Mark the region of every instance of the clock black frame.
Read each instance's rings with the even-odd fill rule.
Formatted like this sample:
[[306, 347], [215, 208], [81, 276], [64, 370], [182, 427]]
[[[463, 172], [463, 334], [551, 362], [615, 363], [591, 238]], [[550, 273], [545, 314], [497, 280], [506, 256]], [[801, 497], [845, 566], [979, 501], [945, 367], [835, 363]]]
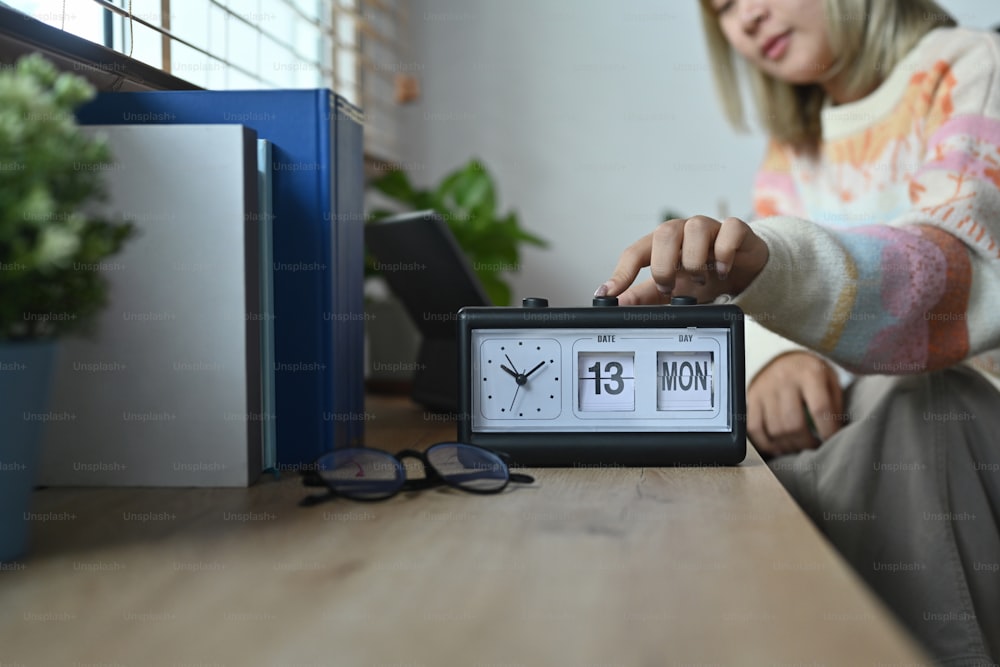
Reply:
[[[457, 423], [458, 441], [505, 452], [514, 464], [527, 466], [598, 467], [697, 465], [737, 465], [746, 458], [746, 424], [744, 315], [741, 309], [731, 304], [706, 304], [702, 305], [637, 306], [577, 308], [519, 307], [464, 307], [457, 314], [459, 389]], [[732, 430], [728, 432], [685, 431], [681, 432], [620, 431], [582, 432], [477, 432], [472, 429], [473, 354], [472, 331], [478, 329], [544, 330], [567, 329], [673, 329], [690, 327], [729, 329], [729, 401]]]

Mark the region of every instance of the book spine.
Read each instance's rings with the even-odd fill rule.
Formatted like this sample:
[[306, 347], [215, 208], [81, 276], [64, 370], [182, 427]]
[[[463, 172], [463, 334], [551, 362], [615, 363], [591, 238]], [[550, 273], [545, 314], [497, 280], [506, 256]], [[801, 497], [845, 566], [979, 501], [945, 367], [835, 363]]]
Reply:
[[265, 412], [262, 396], [263, 369], [261, 364], [262, 328], [260, 317], [261, 306], [260, 241], [256, 221], [260, 213], [259, 187], [256, 164], [257, 134], [254, 130], [243, 126], [244, 186], [245, 199], [244, 212], [244, 259], [246, 346], [247, 434], [247, 483], [251, 484], [257, 479], [262, 468], [262, 424], [255, 416]]
[[335, 105], [333, 129], [336, 138], [335, 189], [335, 216], [339, 255], [336, 280], [341, 292], [341, 302], [344, 315], [339, 323], [346, 346], [346, 357], [342, 359], [346, 373], [342, 411], [351, 418], [339, 423], [336, 442], [351, 446], [361, 445], [363, 439], [365, 419], [364, 406], [364, 342], [365, 316], [363, 296], [364, 266], [364, 181], [363, 146], [363, 116], [360, 110], [341, 97], [332, 95]]
[[262, 470], [273, 471], [277, 465], [275, 386], [273, 258], [273, 238], [272, 229], [273, 211], [272, 188], [272, 146], [270, 141], [258, 139], [257, 163], [259, 206], [257, 225], [260, 251], [260, 296], [261, 350], [262, 454]]

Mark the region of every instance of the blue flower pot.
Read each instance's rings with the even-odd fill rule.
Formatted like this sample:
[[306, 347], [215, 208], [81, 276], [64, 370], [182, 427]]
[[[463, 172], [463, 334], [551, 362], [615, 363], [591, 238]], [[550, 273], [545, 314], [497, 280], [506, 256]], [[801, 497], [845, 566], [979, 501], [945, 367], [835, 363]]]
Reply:
[[48, 412], [48, 404], [56, 346], [54, 342], [0, 342], [0, 562], [12, 560], [22, 555], [27, 547], [30, 524], [30, 502], [35, 481], [41, 436]]

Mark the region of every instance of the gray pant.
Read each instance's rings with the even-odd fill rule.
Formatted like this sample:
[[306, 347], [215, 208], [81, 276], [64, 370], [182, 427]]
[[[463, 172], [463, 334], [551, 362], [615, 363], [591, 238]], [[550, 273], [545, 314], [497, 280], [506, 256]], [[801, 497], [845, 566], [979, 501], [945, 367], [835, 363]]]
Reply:
[[846, 394], [850, 423], [816, 450], [775, 458], [769, 464], [774, 473], [849, 563], [942, 665], [983, 665], [1000, 661], [1000, 395], [988, 381], [962, 367], [916, 376], [871, 376], [858, 379]]

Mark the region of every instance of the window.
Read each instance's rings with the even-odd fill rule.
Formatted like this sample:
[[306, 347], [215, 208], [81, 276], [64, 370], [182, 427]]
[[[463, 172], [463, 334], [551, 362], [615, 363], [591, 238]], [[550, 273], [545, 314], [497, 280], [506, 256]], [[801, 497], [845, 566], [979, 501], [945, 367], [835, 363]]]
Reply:
[[51, 26], [62, 29], [99, 44], [104, 44], [103, 10], [98, 5], [80, 1], [69, 3], [62, 0], [4, 0], [8, 5]]
[[215, 90], [257, 88], [331, 88], [366, 111], [366, 154], [388, 160], [396, 159], [396, 105], [413, 96], [400, 90], [414, 90], [413, 68], [400, 65], [406, 16], [404, 0], [158, 0], [7, 0], [9, 5], [52, 26], [113, 49], [198, 86]]

